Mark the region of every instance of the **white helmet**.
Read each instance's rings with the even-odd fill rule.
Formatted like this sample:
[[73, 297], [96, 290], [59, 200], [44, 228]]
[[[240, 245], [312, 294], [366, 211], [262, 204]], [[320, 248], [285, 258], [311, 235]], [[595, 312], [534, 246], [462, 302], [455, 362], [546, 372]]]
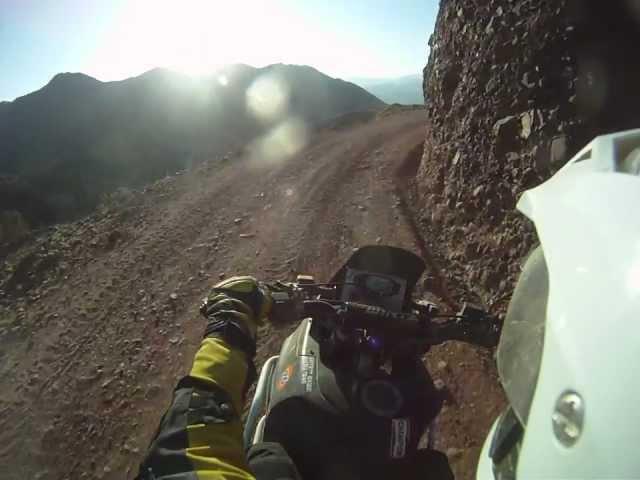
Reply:
[[517, 208], [535, 223], [540, 245], [527, 259], [509, 306], [498, 351], [498, 369], [510, 406], [495, 422], [482, 450], [477, 475], [478, 480], [537, 479], [640, 479], [640, 271], [640, 129], [595, 138], [549, 180], [522, 195]]

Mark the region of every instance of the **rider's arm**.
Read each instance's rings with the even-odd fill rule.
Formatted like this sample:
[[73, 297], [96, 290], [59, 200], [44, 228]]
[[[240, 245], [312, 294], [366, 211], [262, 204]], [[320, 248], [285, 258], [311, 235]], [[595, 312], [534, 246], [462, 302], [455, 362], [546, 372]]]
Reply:
[[139, 479], [145, 479], [200, 480], [209, 479], [253, 479], [246, 462], [242, 440], [242, 429], [240, 415], [248, 382], [253, 376], [252, 354], [255, 349], [255, 335], [257, 319], [261, 319], [268, 311], [269, 303], [252, 278], [244, 277], [240, 279], [231, 279], [215, 287], [209, 298], [206, 313], [208, 324], [204, 339], [195, 357], [192, 369], [177, 385], [171, 405], [161, 420], [158, 431], [140, 468]]

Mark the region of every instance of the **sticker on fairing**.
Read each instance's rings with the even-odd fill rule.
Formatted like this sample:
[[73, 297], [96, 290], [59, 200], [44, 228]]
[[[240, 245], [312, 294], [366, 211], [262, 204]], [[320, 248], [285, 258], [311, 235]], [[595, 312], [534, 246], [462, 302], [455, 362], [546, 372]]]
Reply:
[[404, 458], [407, 452], [407, 446], [409, 442], [410, 430], [410, 421], [406, 418], [399, 418], [397, 419], [392, 419], [391, 430], [391, 451], [390, 456], [395, 459]]
[[293, 374], [294, 369], [294, 365], [288, 365], [281, 373], [276, 384], [277, 391], [282, 391], [286, 386]]
[[300, 361], [300, 380], [301, 384], [305, 387], [305, 392], [311, 392], [313, 389], [314, 370], [315, 364], [315, 358], [312, 356], [301, 356]]

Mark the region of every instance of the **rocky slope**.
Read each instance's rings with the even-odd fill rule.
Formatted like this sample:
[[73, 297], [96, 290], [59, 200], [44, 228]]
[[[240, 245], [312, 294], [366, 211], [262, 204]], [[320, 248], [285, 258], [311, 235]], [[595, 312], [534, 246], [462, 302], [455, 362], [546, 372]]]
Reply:
[[461, 292], [473, 292], [484, 304], [492, 304], [511, 291], [520, 259], [536, 241], [533, 230], [513, 208], [522, 192], [547, 178], [596, 134], [637, 127], [639, 98], [633, 91], [640, 76], [640, 70], [624, 48], [638, 38], [640, 16], [630, 1], [612, 4], [594, 1], [468, 0], [442, 0], [434, 35], [430, 39], [431, 53], [424, 74], [424, 92], [429, 101], [424, 155], [415, 166], [415, 192], [423, 232], [431, 238], [438, 238], [443, 246], [442, 259], [454, 268], [453, 280]]
[[[429, 42], [431, 53], [424, 71], [424, 89], [428, 113], [424, 151], [403, 167], [411, 180], [411, 190], [420, 233], [434, 242], [434, 255], [449, 274], [449, 290], [454, 299], [473, 297], [498, 312], [503, 312], [519, 271], [519, 262], [537, 240], [530, 223], [513, 209], [522, 191], [545, 180], [595, 135], [640, 126], [638, 114], [640, 99], [636, 92], [640, 71], [628, 48], [639, 39], [640, 11], [633, 2], [500, 0], [442, 0], [435, 30]], [[460, 478], [472, 478], [474, 462], [466, 462], [456, 470]], [[471, 436], [466, 446], [478, 448], [483, 438]]]
[[278, 64], [258, 69], [244, 65], [232, 65], [205, 79], [194, 79], [171, 71], [156, 69], [134, 78], [116, 82], [103, 82], [79, 73], [59, 74], [40, 90], [0, 106], [0, 175], [9, 178], [1, 183], [12, 186], [0, 191], [0, 210], [18, 211], [32, 224], [65, 220], [89, 211], [107, 194], [119, 187], [134, 188], [207, 159], [243, 148], [252, 140], [285, 130], [293, 124], [299, 130], [309, 131], [341, 114], [380, 109], [384, 103], [356, 85], [329, 77], [310, 67]]
[[559, 134], [566, 133], [575, 126], [575, 69], [569, 50], [569, 27], [563, 2], [548, 2], [543, 9], [539, 2], [528, 2], [451, 0], [442, 2], [435, 32], [430, 41], [432, 51], [424, 78], [425, 96], [429, 98], [427, 132], [424, 154], [417, 173], [418, 203], [425, 206], [422, 216], [422, 228], [443, 241], [443, 260], [452, 268], [461, 291], [472, 291], [485, 306], [510, 292], [520, 257], [529, 249], [534, 240], [533, 233], [514, 211], [515, 202], [522, 191], [540, 182], [549, 171], [544, 144]]

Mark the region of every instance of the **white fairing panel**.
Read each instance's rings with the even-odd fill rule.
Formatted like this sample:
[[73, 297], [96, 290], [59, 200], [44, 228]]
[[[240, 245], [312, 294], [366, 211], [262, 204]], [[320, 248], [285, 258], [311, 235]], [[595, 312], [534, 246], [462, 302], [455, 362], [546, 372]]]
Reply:
[[[617, 136], [599, 137], [546, 183], [525, 193], [517, 207], [534, 221], [549, 271], [549, 293], [544, 347], [537, 387], [518, 462], [517, 479], [622, 478], [640, 478], [640, 456], [636, 451], [640, 441], [640, 177], [620, 172], [620, 157], [640, 145], [640, 130], [626, 134], [621, 142]], [[583, 398], [585, 418], [582, 434], [574, 447], [565, 447], [553, 436], [552, 417], [556, 401], [565, 391], [575, 391]]]
[[491, 442], [496, 431], [499, 419], [496, 419], [494, 422], [484, 443], [481, 451], [476, 472], [476, 478], [479, 480], [491, 480], [495, 479], [493, 471], [492, 460], [489, 455], [490, 451]]

